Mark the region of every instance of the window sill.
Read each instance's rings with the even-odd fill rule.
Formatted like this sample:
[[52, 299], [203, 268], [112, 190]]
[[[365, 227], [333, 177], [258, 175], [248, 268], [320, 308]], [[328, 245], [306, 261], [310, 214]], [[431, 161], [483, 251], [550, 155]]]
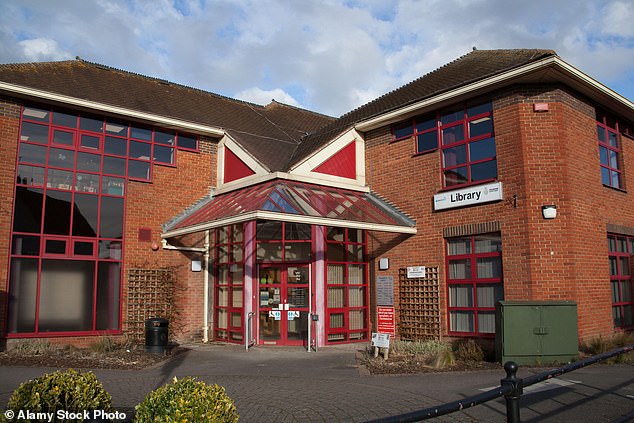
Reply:
[[499, 180], [495, 178], [491, 179], [483, 180], [468, 184], [456, 185], [449, 187], [445, 187], [438, 190], [438, 193], [451, 191], [474, 187], [491, 183], [496, 182]]
[[609, 185], [603, 184], [603, 187], [619, 192], [623, 193], [627, 193], [627, 191], [625, 189], [621, 188], [617, 188]]
[[416, 152], [413, 156], [412, 154], [412, 158], [415, 157], [426, 155], [431, 153], [436, 152], [440, 149], [436, 148], [433, 148], [435, 149], [432, 149], [420, 152]]

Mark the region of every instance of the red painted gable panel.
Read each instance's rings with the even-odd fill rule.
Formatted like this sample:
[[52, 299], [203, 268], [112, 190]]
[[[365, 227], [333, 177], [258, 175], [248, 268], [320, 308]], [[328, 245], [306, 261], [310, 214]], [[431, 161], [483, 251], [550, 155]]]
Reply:
[[356, 179], [356, 151], [355, 142], [353, 141], [325, 161], [314, 169], [312, 170], [315, 172], [352, 179]]
[[234, 153], [229, 149], [225, 147], [224, 164], [224, 181], [225, 183], [237, 180], [242, 178], [248, 176], [255, 174], [255, 172], [250, 168]]

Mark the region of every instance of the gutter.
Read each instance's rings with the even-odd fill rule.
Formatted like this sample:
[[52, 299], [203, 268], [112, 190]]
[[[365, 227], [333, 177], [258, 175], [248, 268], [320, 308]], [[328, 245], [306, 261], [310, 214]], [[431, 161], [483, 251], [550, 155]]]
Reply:
[[210, 135], [216, 137], [222, 137], [226, 132], [221, 128], [205, 125], [183, 120], [135, 110], [106, 104], [50, 92], [8, 83], [0, 81], [0, 91], [4, 91], [9, 93], [46, 100], [58, 103], [68, 104], [79, 107], [132, 118], [151, 122], [165, 127], [178, 128], [201, 134]]
[[402, 115], [415, 114], [420, 110], [450, 99], [512, 81], [518, 78], [532, 73], [550, 68], [589, 86], [594, 90], [619, 103], [634, 112], [634, 103], [567, 63], [557, 56], [546, 58], [512, 70], [442, 93], [370, 119], [356, 123], [353, 127], [364, 132], [390, 124], [401, 119]]

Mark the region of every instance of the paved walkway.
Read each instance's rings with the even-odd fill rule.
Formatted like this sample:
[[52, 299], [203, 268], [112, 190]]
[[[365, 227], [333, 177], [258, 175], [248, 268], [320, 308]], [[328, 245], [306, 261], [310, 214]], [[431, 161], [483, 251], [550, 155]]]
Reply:
[[[503, 370], [470, 372], [373, 376], [357, 366], [355, 355], [359, 346], [328, 347], [309, 353], [299, 348], [270, 348], [256, 347], [247, 353], [241, 346], [217, 345], [193, 346], [191, 351], [177, 356], [163, 365], [143, 370], [98, 370], [94, 371], [112, 397], [116, 408], [130, 416], [134, 407], [152, 390], [170, 381], [173, 377], [194, 376], [207, 382], [224, 386], [235, 403], [242, 422], [359, 422], [409, 412], [478, 394], [497, 385], [504, 376]], [[597, 364], [565, 375], [535, 389], [536, 385], [527, 389], [521, 403], [521, 422], [621, 422], [634, 421], [634, 366]], [[501, 399], [435, 420], [450, 422], [506, 422], [504, 401]], [[42, 368], [0, 367], [0, 408], [5, 406], [12, 391], [23, 381], [54, 370]], [[531, 374], [531, 369], [520, 369], [520, 377]]]

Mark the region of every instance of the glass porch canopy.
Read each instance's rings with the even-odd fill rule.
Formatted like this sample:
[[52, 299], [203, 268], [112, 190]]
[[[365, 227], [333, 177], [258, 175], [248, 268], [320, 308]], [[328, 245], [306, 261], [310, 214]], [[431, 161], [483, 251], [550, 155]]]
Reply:
[[164, 226], [162, 237], [167, 238], [189, 234], [227, 225], [258, 219], [352, 228], [395, 233], [416, 234], [416, 228], [413, 220], [371, 192], [363, 192], [286, 180], [274, 180], [205, 199]]

